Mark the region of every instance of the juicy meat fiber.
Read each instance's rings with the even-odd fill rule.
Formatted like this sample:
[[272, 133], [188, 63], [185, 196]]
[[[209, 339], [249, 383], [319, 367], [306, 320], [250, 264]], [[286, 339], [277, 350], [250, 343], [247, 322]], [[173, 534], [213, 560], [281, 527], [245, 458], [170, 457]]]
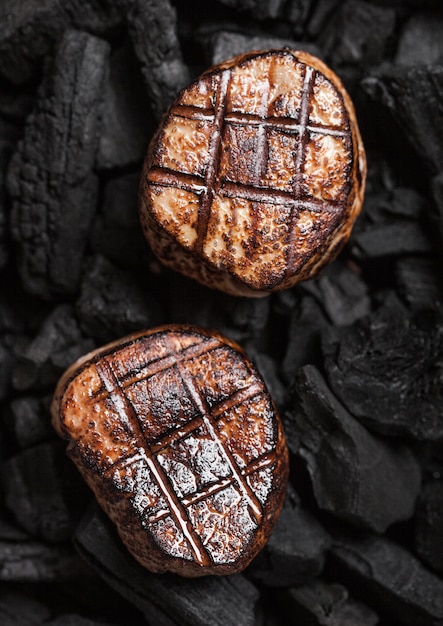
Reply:
[[106, 512], [116, 525], [123, 542], [140, 563], [154, 572], [172, 571], [185, 576], [232, 573], [243, 569], [264, 545], [282, 506], [288, 471], [288, 455], [281, 423], [261, 377], [238, 346], [217, 334], [186, 326], [167, 326], [127, 337], [89, 354], [70, 368], [59, 382], [52, 405], [53, 424], [58, 433], [69, 441], [68, 452]]
[[153, 251], [164, 264], [207, 285], [235, 295], [262, 296], [272, 291], [289, 288], [301, 280], [311, 278], [324, 265], [335, 257], [347, 240], [362, 205], [366, 172], [365, 154], [351, 101], [338, 77], [320, 60], [305, 52], [284, 49], [247, 53], [209, 70], [181, 92], [165, 116], [152, 142], [145, 162], [140, 191], [140, 218], [145, 235]]

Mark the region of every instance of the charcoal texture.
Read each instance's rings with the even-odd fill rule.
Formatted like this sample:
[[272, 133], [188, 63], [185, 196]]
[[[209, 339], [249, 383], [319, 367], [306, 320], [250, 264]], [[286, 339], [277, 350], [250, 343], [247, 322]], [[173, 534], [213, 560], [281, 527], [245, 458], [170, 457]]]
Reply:
[[435, 15], [428, 12], [420, 12], [409, 18], [402, 28], [399, 37], [398, 45], [395, 57], [395, 62], [400, 65], [415, 66], [418, 60], [421, 65], [438, 64], [443, 64], [443, 41], [442, 37], [443, 27], [443, 17], [440, 15]]
[[176, 30], [176, 12], [169, 0], [122, 0], [127, 6], [127, 19], [130, 37], [133, 43], [135, 53], [139, 60], [153, 111], [156, 118], [160, 117], [170, 105], [175, 98], [179, 90], [190, 82], [189, 70], [183, 61], [179, 42]]
[[22, 354], [16, 360], [13, 371], [13, 382], [14, 388], [21, 391], [32, 389], [36, 387], [49, 388], [56, 383], [63, 371], [75, 360], [94, 347], [94, 343], [83, 335], [76, 318], [73, 307], [67, 304], [63, 304], [55, 308], [42, 325], [38, 333], [26, 347]]
[[442, 389], [440, 379], [443, 357], [443, 320], [438, 309], [410, 313], [395, 297], [391, 297], [371, 315], [344, 329], [331, 329], [324, 337], [323, 350], [327, 375], [332, 390], [352, 414], [370, 428], [383, 434], [415, 437], [421, 440], [438, 440], [443, 438], [443, 424], [441, 418]]
[[426, 163], [431, 173], [437, 173], [443, 169], [443, 104], [441, 98], [441, 93], [443, 89], [443, 65], [419, 65], [414, 67], [400, 66], [388, 66], [379, 70], [363, 80], [362, 85], [366, 92], [373, 98], [381, 102], [393, 116], [400, 126], [405, 136]]
[[102, 211], [98, 214], [94, 225], [92, 239], [92, 245], [95, 251], [122, 267], [138, 270], [145, 268], [147, 272], [151, 258], [146, 242], [141, 231], [137, 207], [140, 178], [140, 171], [136, 172], [117, 176], [109, 180], [104, 186]]
[[220, 0], [228, 6], [233, 7], [240, 11], [249, 11], [255, 18], [262, 19], [284, 17], [289, 20], [301, 25], [305, 23], [313, 4], [312, 0], [289, 0], [289, 3], [285, 0]]
[[104, 170], [115, 168], [122, 168], [143, 160], [147, 150], [149, 139], [152, 134], [153, 126], [149, 109], [149, 103], [143, 83], [143, 79], [134, 54], [129, 44], [125, 44], [115, 51], [110, 58], [110, 69], [104, 93], [103, 113], [97, 159], [97, 168]]
[[395, 265], [395, 273], [398, 290], [404, 301], [408, 304], [411, 309], [430, 309], [437, 303], [443, 303], [443, 286], [439, 272], [439, 265], [437, 259], [425, 257], [404, 256], [398, 259]]
[[254, 579], [272, 587], [277, 586], [294, 586], [299, 585], [318, 575], [323, 569], [326, 551], [330, 544], [329, 536], [313, 516], [301, 507], [293, 489], [288, 492], [284, 506], [269, 541], [265, 547], [248, 568], [248, 575]]
[[412, 254], [429, 253], [433, 251], [433, 243], [426, 229], [422, 226], [411, 221], [397, 221], [389, 225], [384, 224], [372, 226], [357, 234], [353, 238], [353, 252], [357, 258], [364, 260], [375, 259], [382, 257], [407, 254]]
[[114, 533], [110, 523], [98, 509], [94, 509], [83, 520], [75, 535], [76, 544], [81, 553], [108, 583], [118, 592], [125, 596], [144, 613], [149, 623], [153, 623], [149, 617], [153, 606], [170, 618], [168, 624], [176, 623], [185, 626], [198, 626], [235, 624], [239, 626], [254, 626], [254, 608], [259, 595], [254, 586], [241, 575], [226, 577], [209, 577], [191, 580], [169, 575], [156, 576], [143, 569], [126, 551]]
[[420, 466], [408, 448], [403, 445], [390, 444], [372, 435], [348, 413], [333, 395], [315, 367], [307, 365], [298, 372], [295, 380], [292, 412], [288, 413], [285, 424], [289, 448], [294, 453], [300, 455], [306, 464], [311, 480], [315, 497], [319, 507], [358, 526], [369, 528], [383, 533], [392, 523], [410, 518], [413, 514], [415, 501], [418, 495], [421, 479]]
[[48, 607], [22, 592], [3, 589], [0, 592], [0, 623], [4, 626], [38, 626], [49, 621], [50, 617], [50, 611]]
[[89, 335], [93, 336], [98, 342], [105, 342], [144, 328], [154, 326], [161, 321], [160, 310], [154, 291], [148, 284], [144, 284], [130, 273], [117, 267], [103, 257], [96, 255], [90, 262], [81, 287], [81, 293], [76, 305], [78, 316], [82, 330]]
[[102, 99], [109, 47], [104, 41], [84, 33], [69, 31], [64, 37], [57, 51], [54, 64], [48, 68], [45, 82], [33, 113], [27, 120], [24, 137], [13, 158], [9, 172], [9, 188], [13, 201], [12, 226], [14, 238], [18, 244], [20, 274], [26, 290], [35, 295], [46, 296], [74, 293], [78, 287], [87, 235], [96, 206], [97, 179], [93, 169], [99, 136]]
[[13, 436], [15, 441], [20, 448], [25, 448], [49, 439], [53, 437], [53, 429], [50, 423], [49, 410], [51, 397], [22, 396], [11, 401], [5, 414], [5, 422]]
[[379, 621], [376, 613], [350, 596], [346, 588], [337, 584], [328, 584], [320, 580], [316, 580], [311, 583], [289, 590], [285, 599], [286, 604], [295, 624], [303, 624], [303, 626], [356, 626], [375, 626]]
[[97, 34], [105, 32], [118, 24], [122, 18], [120, 11], [112, 3], [105, 0], [71, 0], [67, 3], [60, 0], [40, 0], [36, 3], [32, 0], [4, 0], [0, 8], [0, 22], [3, 26], [0, 30], [0, 75], [17, 84], [32, 78], [37, 68], [37, 62], [50, 51], [55, 42], [59, 41], [63, 34], [70, 26], [88, 30]]
[[6, 505], [20, 525], [30, 534], [50, 542], [58, 542], [69, 539], [73, 532], [77, 519], [77, 515], [73, 513], [73, 506], [71, 489], [78, 486], [69, 480], [71, 467], [64, 453], [64, 447], [59, 441], [44, 443], [21, 452], [4, 463], [0, 466], [0, 477]]
[[371, 606], [387, 613], [391, 618], [406, 626], [435, 626], [443, 623], [443, 581], [430, 572], [410, 553], [398, 544], [382, 537], [368, 536], [355, 538], [348, 536], [335, 537], [331, 558], [336, 569], [336, 575], [348, 584], [350, 590], [357, 594], [359, 590], [365, 589], [367, 596], [372, 602]]
[[211, 38], [211, 63], [215, 65], [235, 56], [253, 50], [264, 50], [274, 48], [282, 48], [287, 47], [293, 50], [297, 50], [302, 49], [316, 56], [321, 57], [322, 53], [318, 47], [312, 44], [302, 43], [289, 39], [284, 39], [280, 37], [270, 37], [255, 35], [251, 36], [240, 33], [227, 31], [219, 31]]
[[441, 480], [427, 484], [421, 493], [418, 505], [416, 523], [416, 548], [420, 558], [441, 575], [443, 574], [443, 485]]
[[69, 581], [83, 574], [83, 564], [72, 548], [62, 544], [51, 546], [41, 542], [31, 540], [27, 541], [0, 541], [0, 581], [9, 582], [31, 582], [35, 583]]

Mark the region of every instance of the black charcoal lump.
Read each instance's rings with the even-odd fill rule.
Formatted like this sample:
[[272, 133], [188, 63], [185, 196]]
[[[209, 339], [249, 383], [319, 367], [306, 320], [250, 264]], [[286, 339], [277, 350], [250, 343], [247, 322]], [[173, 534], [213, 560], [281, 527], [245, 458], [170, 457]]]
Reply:
[[75, 534], [75, 543], [80, 553], [109, 585], [129, 600], [144, 613], [148, 623], [154, 626], [156, 613], [163, 612], [168, 619], [167, 626], [225, 626], [230, 623], [239, 626], [255, 626], [254, 614], [258, 596], [257, 588], [240, 574], [226, 577], [207, 577], [196, 579], [187, 579], [174, 575], [165, 574], [161, 576], [155, 575], [143, 568], [133, 559], [122, 545], [111, 523], [98, 508], [94, 507], [85, 516]]
[[332, 394], [318, 370], [313, 366], [307, 365], [299, 370], [295, 379], [292, 409], [286, 416], [285, 429], [290, 450], [302, 458], [308, 470], [316, 500], [319, 507], [357, 526], [383, 532], [393, 523], [410, 518], [413, 514], [415, 502], [419, 492], [421, 476], [419, 464], [406, 446], [387, 442], [371, 434], [348, 413]]
[[57, 542], [68, 540], [72, 534], [76, 521], [76, 516], [73, 512], [72, 494], [69, 492], [72, 485], [69, 481], [68, 461], [65, 455], [63, 443], [52, 440], [24, 450], [3, 463], [0, 467], [0, 478], [3, 489], [5, 504], [20, 525], [30, 534], [50, 542]]
[[0, 595], [0, 623], [4, 626], [40, 626], [49, 621], [51, 614], [50, 609], [30, 595], [17, 590], [3, 589]]
[[5, 424], [9, 429], [13, 436], [15, 443], [22, 449], [52, 438], [55, 433], [50, 423], [49, 414], [50, 396], [43, 398], [35, 396], [20, 396], [11, 401], [5, 412]]
[[405, 136], [424, 160], [433, 175], [443, 170], [443, 104], [441, 96], [443, 89], [443, 65], [434, 65], [397, 66], [391, 65], [383, 66], [362, 81], [362, 87], [370, 97], [381, 102], [398, 122]]
[[73, 294], [78, 288], [86, 239], [96, 207], [97, 178], [93, 171], [99, 136], [104, 82], [108, 66], [109, 45], [105, 41], [81, 32], [68, 31], [62, 40], [56, 54], [54, 64], [48, 65], [44, 83], [34, 110], [27, 120], [23, 139], [13, 157], [9, 171], [8, 185], [13, 204], [11, 220], [13, 237], [17, 243], [20, 275], [26, 290], [34, 295], [45, 296]]
[[417, 509], [415, 534], [416, 542], [416, 549], [421, 559], [442, 576], [443, 574], [443, 480], [440, 476], [440, 479], [427, 484], [421, 492]]
[[161, 321], [160, 307], [157, 301], [155, 289], [132, 273], [116, 266], [104, 257], [97, 255], [89, 260], [83, 279], [81, 287], [81, 293], [76, 305], [78, 316], [82, 330], [87, 334], [93, 337], [99, 342], [113, 341], [120, 336], [154, 326]]
[[443, 624], [443, 581], [423, 566], [420, 561], [404, 548], [388, 539], [372, 535], [354, 537], [348, 533], [341, 533], [335, 537], [331, 553], [331, 570], [336, 580], [342, 581], [356, 596], [364, 594], [371, 607], [385, 613], [396, 623], [407, 626], [437, 626]]
[[139, 61], [149, 96], [152, 110], [156, 118], [159, 118], [170, 105], [177, 95], [178, 91], [190, 82], [189, 70], [183, 61], [177, 29], [176, 11], [169, 0], [120, 0], [125, 7], [128, 27], [135, 53]]
[[369, 428], [382, 434], [403, 436], [423, 440], [441, 440], [443, 436], [443, 422], [441, 418], [442, 394], [441, 376], [443, 369], [443, 315], [438, 308], [409, 312], [393, 293], [387, 293], [383, 304], [372, 314], [343, 329], [332, 328], [323, 334], [323, 353], [327, 377], [332, 390], [354, 417], [361, 421]]
[[443, 64], [443, 16], [429, 12], [417, 12], [410, 17], [402, 27], [399, 36], [398, 44], [395, 59], [396, 64], [414, 66], [420, 63], [421, 65], [438, 64]]
[[323, 569], [326, 552], [330, 544], [330, 539], [327, 533], [313, 515], [302, 507], [294, 489], [288, 488], [285, 502], [275, 527], [267, 544], [248, 568], [248, 576], [270, 587], [281, 586], [294, 586], [302, 584], [320, 574]]
[[13, 385], [16, 390], [24, 391], [38, 387], [48, 389], [52, 387], [66, 368], [82, 355], [88, 352], [94, 347], [94, 343], [91, 339], [84, 336], [77, 321], [73, 307], [67, 304], [62, 304], [53, 310], [45, 320], [37, 334], [25, 348], [14, 364], [13, 375]]
[[330, 584], [318, 579], [307, 584], [288, 590], [284, 601], [295, 625], [312, 626], [376, 626], [379, 622], [377, 614], [365, 605], [355, 600], [344, 586], [337, 584]]

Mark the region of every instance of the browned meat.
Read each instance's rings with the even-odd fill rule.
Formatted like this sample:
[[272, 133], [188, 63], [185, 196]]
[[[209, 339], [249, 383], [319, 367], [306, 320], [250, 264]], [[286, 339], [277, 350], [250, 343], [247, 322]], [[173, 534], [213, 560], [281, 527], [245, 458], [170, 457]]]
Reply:
[[116, 525], [123, 542], [140, 563], [154, 572], [172, 571], [185, 576], [232, 573], [243, 569], [264, 545], [282, 506], [288, 470], [288, 454], [280, 420], [261, 377], [238, 346], [217, 334], [186, 326], [169, 326], [130, 336], [89, 354], [70, 368], [59, 382], [52, 405], [53, 424], [61, 436], [69, 440], [68, 452], [106, 512]]
[[282, 49], [244, 54], [209, 70], [180, 93], [164, 118], [151, 144], [143, 171], [140, 195], [140, 213], [143, 230], [154, 252], [166, 265], [207, 285], [235, 295], [262, 296], [272, 291], [285, 289], [312, 276], [324, 265], [335, 257], [347, 240], [362, 203], [366, 172], [365, 155], [351, 101], [338, 77], [320, 60], [305, 52]]

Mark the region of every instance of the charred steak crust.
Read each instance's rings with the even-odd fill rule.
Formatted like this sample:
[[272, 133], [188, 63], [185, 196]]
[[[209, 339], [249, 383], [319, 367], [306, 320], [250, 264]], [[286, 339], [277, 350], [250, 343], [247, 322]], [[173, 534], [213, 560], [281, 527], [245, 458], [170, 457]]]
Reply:
[[142, 228], [153, 251], [164, 264], [207, 285], [235, 295], [262, 296], [272, 291], [285, 289], [312, 276], [336, 256], [347, 240], [362, 204], [366, 177], [366, 160], [353, 105], [340, 80], [321, 60], [305, 52], [279, 49], [244, 54], [209, 70], [181, 92], [163, 119], [151, 143], [142, 174], [139, 205]]
[[140, 563], [154, 572], [173, 572], [190, 577], [211, 574], [230, 574], [245, 568], [267, 540], [282, 506], [288, 472], [288, 454], [280, 419], [260, 375], [239, 346], [215, 333], [193, 327], [172, 325], [129, 336], [87, 355], [68, 369], [59, 383], [52, 404], [53, 425], [59, 434], [69, 441], [68, 452], [104, 510], [114, 522], [125, 545]]

